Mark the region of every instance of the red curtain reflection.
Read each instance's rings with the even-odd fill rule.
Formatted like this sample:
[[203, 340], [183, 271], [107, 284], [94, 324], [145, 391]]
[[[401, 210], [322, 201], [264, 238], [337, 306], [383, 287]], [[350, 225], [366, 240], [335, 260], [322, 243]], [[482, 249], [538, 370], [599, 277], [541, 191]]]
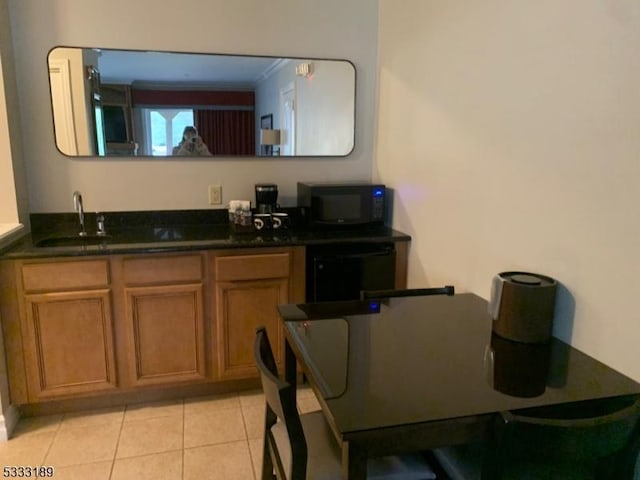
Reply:
[[255, 123], [253, 111], [223, 110], [195, 110], [195, 125], [201, 137], [213, 155], [255, 155]]

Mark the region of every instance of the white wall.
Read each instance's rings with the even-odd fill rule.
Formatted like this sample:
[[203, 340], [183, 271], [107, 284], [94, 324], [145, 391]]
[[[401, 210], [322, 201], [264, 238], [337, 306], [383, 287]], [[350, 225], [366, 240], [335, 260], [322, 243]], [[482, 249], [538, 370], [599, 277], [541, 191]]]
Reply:
[[640, 54], [640, 2], [632, 0], [459, 1], [404, 0], [400, 9], [395, 1], [381, 0], [379, 41], [380, 67], [377, 159], [373, 176], [395, 188], [394, 226], [413, 235], [408, 279], [411, 286], [454, 284], [460, 291], [471, 291], [488, 298], [491, 276], [501, 271], [517, 269], [548, 274], [564, 284], [556, 333], [581, 349], [639, 380], [640, 311], [637, 304], [640, 269], [640, 187]]
[[16, 193], [14, 179], [9, 128], [9, 119], [5, 101], [6, 95], [4, 86], [3, 69], [3, 58], [1, 50], [0, 52], [0, 180], [0, 223], [19, 223]]
[[[87, 210], [114, 210], [208, 208], [207, 184], [222, 183], [224, 203], [233, 198], [254, 198], [253, 185], [258, 182], [277, 182], [281, 193], [281, 205], [295, 204], [295, 181], [371, 177], [375, 109], [376, 53], [378, 0], [325, 0], [321, 2], [310, 0], [235, 0], [185, 0], [172, 6], [160, 5], [153, 0], [99, 2], [82, 0], [8, 0], [12, 23], [16, 65], [23, 122], [31, 210], [35, 212], [71, 211], [71, 193], [76, 189], [82, 190]], [[60, 154], [55, 147], [52, 125], [46, 59], [49, 49], [58, 45], [71, 46], [256, 54], [302, 57], [346, 58], [354, 62], [358, 71], [356, 148], [349, 158], [267, 160], [263, 158], [202, 160], [170, 159], [161, 161], [144, 159], [102, 161], [71, 159]]]
[[304, 59], [288, 62], [266, 79], [259, 83], [256, 92], [256, 122], [257, 144], [259, 147], [260, 117], [266, 114], [273, 114], [273, 128], [282, 130], [280, 95], [282, 90], [292, 84], [295, 92], [296, 155], [307, 155], [310, 151], [317, 155], [346, 155], [353, 149], [353, 143], [355, 95], [354, 85], [356, 78], [354, 67], [347, 61], [328, 61], [306, 60], [312, 66], [312, 74], [307, 77], [295, 75], [296, 68]]
[[[17, 90], [12, 40], [8, 7], [6, 0], [0, 0], [0, 224], [11, 224], [22, 223], [28, 226], [28, 198], [26, 176], [23, 160], [22, 147], [20, 136], [20, 115], [17, 94]], [[0, 226], [0, 238], [3, 230]]]
[[313, 62], [313, 73], [307, 78], [300, 76], [296, 86], [297, 110], [296, 117], [299, 127], [296, 132], [297, 142], [297, 152], [301, 154], [308, 152], [321, 152], [325, 155], [334, 152], [350, 152], [353, 146], [352, 138], [344, 134], [354, 129], [354, 94], [352, 86], [355, 79], [355, 73], [352, 66], [347, 62]]
[[288, 61], [280, 64], [278, 68], [274, 69], [269, 76], [258, 83], [255, 90], [255, 118], [256, 140], [256, 151], [260, 152], [262, 148], [260, 144], [260, 138], [261, 116], [272, 114], [272, 128], [277, 129], [282, 129], [280, 106], [280, 93], [281, 89], [293, 83], [295, 87], [298, 82], [295, 73], [296, 61]]
[[[28, 225], [28, 207], [26, 199], [26, 185], [20, 145], [19, 141], [14, 140], [19, 122], [19, 114], [17, 110], [16, 93], [16, 82], [13, 65], [13, 53], [10, 24], [6, 0], [0, 0], [0, 247], [5, 242], [11, 241], [9, 236], [5, 236], [6, 231], [15, 231], [16, 224], [22, 222]], [[18, 416], [16, 408], [10, 405], [3, 336], [0, 328], [0, 442], [6, 441], [17, 422]]]

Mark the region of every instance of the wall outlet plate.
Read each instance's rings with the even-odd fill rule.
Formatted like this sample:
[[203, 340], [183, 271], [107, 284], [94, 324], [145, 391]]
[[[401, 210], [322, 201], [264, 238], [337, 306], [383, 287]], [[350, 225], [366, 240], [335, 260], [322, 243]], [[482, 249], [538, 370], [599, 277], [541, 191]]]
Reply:
[[221, 185], [209, 185], [209, 191], [208, 189], [209, 197], [209, 205], [218, 205], [222, 204], [222, 189]]

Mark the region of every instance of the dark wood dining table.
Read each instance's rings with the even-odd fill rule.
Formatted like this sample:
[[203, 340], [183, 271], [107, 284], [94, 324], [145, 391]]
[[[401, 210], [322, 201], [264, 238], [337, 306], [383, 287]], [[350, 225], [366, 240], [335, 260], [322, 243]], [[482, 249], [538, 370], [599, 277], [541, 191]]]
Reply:
[[513, 342], [495, 335], [485, 299], [466, 292], [452, 296], [422, 296], [363, 301], [333, 302], [282, 305], [278, 307], [285, 331], [285, 379], [296, 385], [299, 366], [315, 392], [323, 412], [342, 450], [343, 477], [351, 480], [366, 478], [367, 457], [419, 451], [481, 439], [488, 433], [491, 420], [499, 412], [640, 394], [640, 384], [588, 355], [555, 338], [546, 343], [532, 344]]

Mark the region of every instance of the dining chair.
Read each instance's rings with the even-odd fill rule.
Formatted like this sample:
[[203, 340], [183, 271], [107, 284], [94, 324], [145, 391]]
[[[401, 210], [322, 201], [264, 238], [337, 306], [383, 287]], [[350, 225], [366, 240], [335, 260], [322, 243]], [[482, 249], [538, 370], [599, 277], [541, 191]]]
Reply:
[[639, 432], [640, 398], [608, 399], [564, 406], [525, 411], [500, 413], [496, 418], [488, 439], [484, 442], [436, 449], [432, 452], [442, 468], [452, 480], [549, 479], [575, 480], [580, 479], [634, 479], [635, 460], [640, 448], [637, 439]]
[[455, 290], [454, 286], [443, 286], [445, 287], [427, 288], [403, 289], [375, 290], [367, 290], [361, 291], [360, 298], [362, 300], [378, 299], [382, 298], [395, 297], [424, 296], [425, 295], [445, 295], [452, 296], [455, 294]]
[[[296, 480], [322, 480], [341, 479], [341, 451], [322, 413], [314, 412], [300, 415], [297, 410], [294, 397], [294, 387], [278, 377], [277, 368], [265, 327], [257, 327], [254, 345], [254, 353], [266, 401], [263, 449], [263, 458], [261, 479]], [[370, 459], [367, 465], [368, 479], [385, 480], [419, 480], [437, 478], [421, 454], [411, 454]]]

